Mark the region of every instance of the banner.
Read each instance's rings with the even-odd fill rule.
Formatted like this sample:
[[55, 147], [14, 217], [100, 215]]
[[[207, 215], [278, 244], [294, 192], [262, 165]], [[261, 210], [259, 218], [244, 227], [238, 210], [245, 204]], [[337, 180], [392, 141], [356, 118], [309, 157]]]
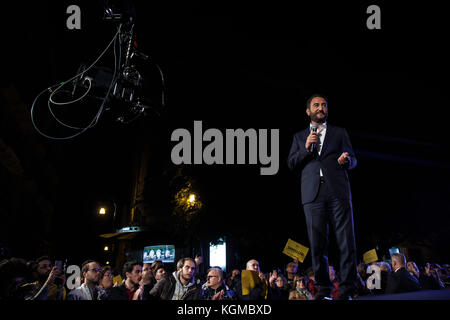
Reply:
[[302, 245], [290, 239], [289, 238], [284, 249], [282, 253], [283, 253], [293, 258], [293, 259], [297, 259], [299, 262], [303, 263], [304, 260], [309, 250], [309, 248]]

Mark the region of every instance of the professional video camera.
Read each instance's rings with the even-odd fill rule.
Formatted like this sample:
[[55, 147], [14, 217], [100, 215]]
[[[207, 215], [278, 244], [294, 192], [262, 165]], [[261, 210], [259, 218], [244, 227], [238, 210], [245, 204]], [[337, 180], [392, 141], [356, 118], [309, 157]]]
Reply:
[[[31, 116], [34, 127], [39, 133], [48, 138], [60, 140], [72, 138], [95, 126], [104, 112], [108, 112], [112, 118], [121, 123], [127, 124], [146, 114], [149, 109], [158, 112], [156, 108], [165, 106], [164, 85], [164, 76], [159, 66], [151, 61], [149, 56], [137, 50], [135, 27], [136, 16], [134, 6], [130, 5], [124, 5], [124, 1], [105, 1], [103, 21], [110, 22], [116, 27], [117, 31], [105, 50], [91, 65], [81, 64], [75, 76], [65, 81], [43, 90], [34, 100], [31, 110]], [[55, 106], [67, 106], [74, 103], [82, 103], [87, 99], [94, 99], [101, 105], [89, 124], [83, 127], [70, 125], [60, 120], [51, 108]], [[45, 134], [37, 126], [34, 119], [35, 105], [39, 97], [47, 91], [49, 92], [48, 107], [52, 116], [59, 124], [72, 130], [79, 131], [74, 134], [62, 137], [56, 137]], [[153, 70], [159, 73], [160, 81], [161, 101], [156, 101], [148, 96], [149, 88], [153, 83], [144, 76], [149, 70]], [[114, 57], [114, 66], [100, 66], [96, 64], [111, 47], [113, 47]]]

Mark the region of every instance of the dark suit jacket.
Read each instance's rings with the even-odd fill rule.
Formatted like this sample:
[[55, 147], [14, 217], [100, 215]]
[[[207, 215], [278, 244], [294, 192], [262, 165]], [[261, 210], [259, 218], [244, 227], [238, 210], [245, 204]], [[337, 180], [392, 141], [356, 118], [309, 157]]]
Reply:
[[385, 294], [399, 293], [416, 291], [421, 289], [421, 287], [418, 280], [412, 275], [403, 267], [396, 272], [392, 272], [389, 277]]
[[[288, 165], [291, 170], [299, 171], [301, 174], [301, 189], [302, 205], [314, 201], [318, 191], [320, 182], [320, 168], [321, 168], [325, 179], [329, 182], [330, 187], [336, 196], [341, 199], [351, 199], [351, 193], [347, 170], [356, 167], [357, 161], [347, 131], [343, 128], [334, 126], [327, 124], [327, 128], [325, 137], [320, 156], [310, 152], [305, 147], [306, 140], [310, 132], [309, 127], [306, 129], [295, 134], [288, 159]], [[337, 160], [343, 152], [348, 152], [351, 159], [351, 161], [345, 165], [339, 165]]]

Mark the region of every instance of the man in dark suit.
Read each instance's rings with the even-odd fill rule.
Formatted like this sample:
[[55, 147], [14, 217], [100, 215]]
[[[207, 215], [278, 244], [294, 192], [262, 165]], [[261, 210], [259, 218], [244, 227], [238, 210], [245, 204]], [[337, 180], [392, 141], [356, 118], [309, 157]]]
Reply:
[[298, 171], [301, 175], [301, 195], [306, 221], [311, 250], [312, 260], [316, 283], [319, 289], [316, 299], [329, 299], [331, 286], [328, 270], [328, 229], [330, 224], [335, 232], [340, 252], [340, 265], [341, 281], [339, 285], [339, 293], [340, 299], [350, 299], [355, 292], [356, 268], [356, 249], [354, 237], [353, 217], [350, 186], [347, 171], [354, 168], [357, 162], [347, 131], [343, 128], [328, 125], [326, 121], [328, 114], [328, 100], [322, 95], [313, 95], [307, 102], [306, 114], [311, 118], [310, 126], [304, 130], [295, 134], [288, 159], [288, 165], [291, 170]]
[[392, 265], [393, 271], [390, 275], [388, 279], [387, 287], [385, 293], [387, 294], [409, 292], [416, 291], [422, 289], [417, 278], [409, 273], [405, 268], [406, 262], [405, 256], [402, 254], [396, 253], [392, 255]]

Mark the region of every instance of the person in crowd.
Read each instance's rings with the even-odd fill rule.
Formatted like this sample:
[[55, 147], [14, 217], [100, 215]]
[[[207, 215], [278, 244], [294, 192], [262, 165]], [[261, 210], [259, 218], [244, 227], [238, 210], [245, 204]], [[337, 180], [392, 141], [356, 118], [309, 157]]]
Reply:
[[371, 292], [367, 287], [366, 281], [365, 283], [359, 273], [357, 273], [357, 277], [355, 287], [356, 285], [356, 291], [354, 297], [363, 296], [370, 294]]
[[295, 276], [291, 291], [289, 293], [289, 300], [312, 300], [313, 298], [311, 294], [308, 289], [307, 280], [308, 279], [304, 276]]
[[406, 270], [406, 260], [404, 255], [399, 253], [392, 254], [392, 267], [393, 271], [390, 276], [388, 280], [387, 287], [385, 293], [387, 294], [409, 292], [416, 291], [421, 289], [421, 287], [418, 280]]
[[163, 279], [163, 278], [166, 274], [166, 269], [164, 265], [163, 264], [159, 264], [157, 265], [152, 267], [152, 272], [156, 281], [157, 282]]
[[311, 267], [306, 270], [306, 271], [308, 282], [307, 287], [313, 298], [314, 299], [318, 292], [318, 289], [316, 285], [315, 284], [315, 275], [314, 271], [312, 267]]
[[196, 271], [194, 275], [194, 280], [197, 284], [201, 284], [205, 283], [206, 280], [204, 267], [203, 260], [203, 256], [199, 253], [198, 253], [195, 255]]
[[290, 288], [287, 280], [281, 272], [277, 272], [277, 270], [273, 270], [269, 275], [269, 290], [268, 299], [273, 300], [288, 300], [289, 298], [289, 294]]
[[294, 279], [297, 274], [298, 270], [298, 263], [294, 262], [291, 262], [287, 264], [286, 269], [286, 279], [289, 286], [292, 287], [294, 283]]
[[70, 292], [67, 297], [67, 300], [103, 300], [107, 298], [107, 293], [99, 286], [101, 278], [102, 270], [99, 263], [93, 260], [86, 260], [82, 265], [83, 282], [80, 287], [76, 288]]
[[420, 274], [419, 278], [419, 282], [423, 289], [426, 290], [435, 290], [444, 289], [445, 287], [439, 276], [438, 269], [429, 263], [427, 263], [424, 268], [424, 272]]
[[406, 266], [407, 270], [410, 274], [414, 276], [418, 279], [419, 279], [420, 275], [419, 269], [414, 261], [408, 261]]
[[162, 261], [160, 265], [159, 261], [156, 261], [151, 264], [145, 263], [144, 262], [142, 269], [142, 275], [140, 283], [140, 288], [136, 291], [135, 295], [134, 300], [150, 300], [149, 293], [156, 283], [156, 278], [155, 280], [154, 272], [152, 266], [155, 266], [162, 265]]
[[67, 292], [64, 286], [66, 281], [65, 276], [56, 266], [52, 266], [51, 259], [47, 256], [42, 256], [36, 260], [35, 270], [38, 280], [34, 282], [25, 284], [22, 289], [27, 292], [25, 295], [25, 300], [65, 300]]
[[233, 300], [237, 299], [234, 291], [229, 288], [225, 283], [223, 271], [220, 267], [213, 267], [209, 269], [208, 268], [206, 277], [207, 281], [202, 288], [202, 298], [205, 300]]
[[338, 299], [340, 295], [339, 292], [339, 280], [335, 270], [333, 266], [331, 265], [329, 265], [329, 271], [330, 281], [332, 285], [332, 290], [330, 294], [331, 298], [334, 299]]
[[29, 275], [29, 270], [26, 263], [23, 259], [13, 257], [9, 259], [5, 259], [0, 262], [0, 300], [20, 300], [24, 299], [24, 295], [25, 293], [22, 287], [27, 282], [27, 278]]
[[368, 277], [367, 272], [368, 265], [364, 263], [359, 263], [357, 266], [357, 272], [360, 276], [363, 281], [366, 282]]
[[133, 300], [134, 296], [136, 292], [139, 288], [139, 283], [141, 279], [142, 275], [142, 266], [137, 260], [133, 260], [125, 263], [123, 267], [123, 275], [125, 279], [121, 285], [112, 288], [108, 296], [108, 300]]
[[442, 267], [442, 272], [441, 279], [443, 283], [445, 288], [449, 287], [450, 283], [449, 284], [450, 276], [449, 278], [450, 272], [449, 266], [448, 264], [444, 264]]
[[99, 287], [104, 290], [108, 295], [109, 293], [111, 288], [114, 286], [113, 281], [112, 268], [109, 266], [103, 266], [102, 269], [100, 276]]
[[[143, 263], [142, 268], [141, 279], [139, 283], [139, 288], [136, 290], [132, 300], [143, 300], [144, 290], [148, 290], [146, 291], [149, 292], [156, 282], [151, 266], [153, 265], [148, 263]], [[153, 264], [156, 263], [155, 261]]]
[[150, 296], [157, 300], [200, 300], [201, 298], [202, 290], [201, 285], [194, 282], [194, 275], [196, 267], [195, 260], [189, 257], [181, 259], [182, 266], [181, 270], [175, 272], [162, 278], [161, 280], [157, 282], [150, 292]]
[[238, 300], [264, 300], [267, 295], [268, 286], [268, 282], [264, 274], [260, 270], [260, 266], [258, 261], [254, 259], [250, 259], [246, 264], [246, 270], [254, 271], [257, 272], [258, 276], [260, 280], [251, 290], [249, 294], [243, 294], [242, 287], [242, 273], [235, 276], [233, 283], [233, 287], [238, 298]]
[[375, 288], [371, 290], [371, 293], [376, 295], [385, 294], [387, 286], [388, 281], [391, 273], [391, 267], [389, 263], [382, 261], [381, 261], [377, 263], [377, 264], [380, 270], [380, 288]]
[[234, 278], [238, 275], [240, 274], [240, 270], [236, 269], [233, 269], [230, 276], [227, 279], [226, 283], [230, 289], [231, 288], [233, 291], [235, 290], [233, 286], [234, 282]]

